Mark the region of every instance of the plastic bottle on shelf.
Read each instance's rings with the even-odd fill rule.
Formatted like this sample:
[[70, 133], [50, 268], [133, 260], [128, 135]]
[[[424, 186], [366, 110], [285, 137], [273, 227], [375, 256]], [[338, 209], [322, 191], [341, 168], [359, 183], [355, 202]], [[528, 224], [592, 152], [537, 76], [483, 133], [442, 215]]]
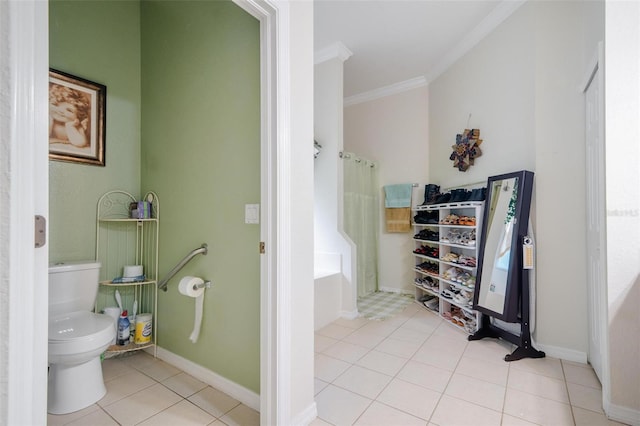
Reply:
[[130, 323], [128, 318], [128, 314], [127, 310], [124, 310], [121, 315], [118, 321], [118, 325], [117, 338], [116, 344], [122, 346], [129, 344], [130, 338]]

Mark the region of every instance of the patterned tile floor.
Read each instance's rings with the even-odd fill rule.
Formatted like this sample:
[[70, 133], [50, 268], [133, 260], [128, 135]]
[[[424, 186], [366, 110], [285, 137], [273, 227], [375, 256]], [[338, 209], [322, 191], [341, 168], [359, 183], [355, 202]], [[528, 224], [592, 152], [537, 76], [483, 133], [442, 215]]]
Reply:
[[[412, 425], [446, 426], [451, 425], [618, 425], [605, 418], [601, 406], [601, 387], [590, 366], [548, 358], [505, 363], [501, 358], [512, 350], [511, 344], [491, 339], [468, 342], [465, 334], [416, 304], [410, 304], [399, 314], [385, 321], [372, 321], [365, 318], [336, 321], [315, 333], [315, 390], [319, 416], [312, 426], [334, 425], [338, 426], [357, 425], [393, 426]], [[48, 415], [48, 424], [92, 426], [107, 425], [259, 425], [259, 413], [164, 362], [142, 352], [129, 357], [105, 360], [103, 368], [108, 393], [102, 400], [88, 408], [68, 415]]]
[[405, 307], [413, 302], [414, 297], [410, 295], [401, 294], [386, 292], [375, 292], [364, 297], [358, 298], [357, 304], [360, 315], [373, 320], [384, 320], [392, 317], [402, 311]]

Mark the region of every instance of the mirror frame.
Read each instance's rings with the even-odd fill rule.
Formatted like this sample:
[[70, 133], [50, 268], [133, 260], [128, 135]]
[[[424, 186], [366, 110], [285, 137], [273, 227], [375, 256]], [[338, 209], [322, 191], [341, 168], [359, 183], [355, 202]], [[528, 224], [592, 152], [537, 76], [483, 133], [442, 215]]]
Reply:
[[[479, 255], [477, 263], [476, 286], [473, 302], [473, 309], [500, 320], [513, 323], [520, 322], [521, 306], [521, 295], [525, 283], [528, 292], [528, 282], [524, 282], [529, 274], [523, 274], [523, 267], [522, 250], [523, 238], [527, 235], [533, 185], [533, 172], [524, 170], [518, 172], [508, 173], [489, 177], [487, 183], [487, 192], [484, 212]], [[510, 255], [503, 312], [496, 312], [479, 304], [480, 290], [483, 284], [481, 279], [485, 254], [485, 245], [489, 224], [490, 206], [493, 195], [494, 182], [518, 178], [517, 189], [518, 198], [516, 202], [515, 217], [516, 221], [511, 242], [512, 251]], [[489, 254], [494, 257], [494, 252]]]

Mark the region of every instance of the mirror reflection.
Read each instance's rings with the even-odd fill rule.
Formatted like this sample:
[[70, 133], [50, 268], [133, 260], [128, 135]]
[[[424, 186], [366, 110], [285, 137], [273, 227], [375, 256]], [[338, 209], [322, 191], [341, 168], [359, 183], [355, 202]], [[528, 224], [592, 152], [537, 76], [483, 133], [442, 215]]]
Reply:
[[490, 192], [491, 196], [487, 207], [488, 211], [486, 224], [485, 243], [481, 281], [477, 304], [501, 315], [504, 314], [509, 280], [509, 274], [514, 230], [516, 222], [516, 209], [518, 194], [518, 176], [492, 182]]

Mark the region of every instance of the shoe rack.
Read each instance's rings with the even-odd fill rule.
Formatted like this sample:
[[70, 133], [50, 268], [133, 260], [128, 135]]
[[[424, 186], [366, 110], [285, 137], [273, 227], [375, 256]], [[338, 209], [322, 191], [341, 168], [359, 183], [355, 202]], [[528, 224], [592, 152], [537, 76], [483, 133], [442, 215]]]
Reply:
[[415, 261], [414, 274], [415, 300], [420, 306], [437, 314], [451, 324], [470, 334], [477, 332], [481, 314], [471, 308], [474, 293], [484, 205], [484, 201], [464, 201], [438, 204], [422, 205], [413, 208], [414, 248], [413, 254]]

